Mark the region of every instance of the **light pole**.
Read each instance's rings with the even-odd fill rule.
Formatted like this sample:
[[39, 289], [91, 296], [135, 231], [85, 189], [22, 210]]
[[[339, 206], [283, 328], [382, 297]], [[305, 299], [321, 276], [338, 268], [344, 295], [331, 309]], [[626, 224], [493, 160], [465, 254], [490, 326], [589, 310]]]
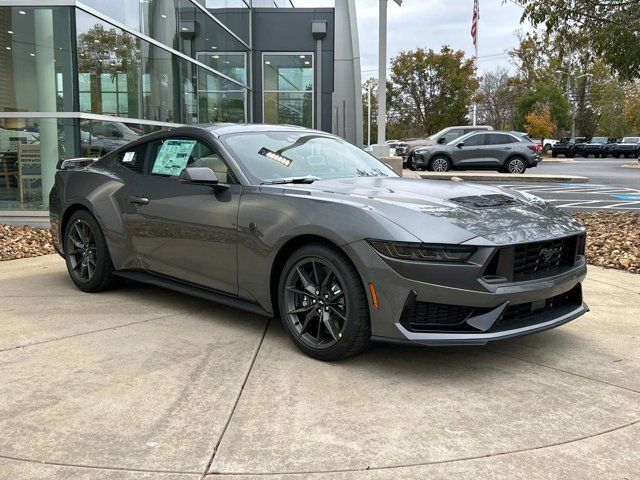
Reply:
[[[378, 82], [378, 124], [377, 143], [381, 150], [385, 144], [386, 138], [386, 81], [387, 49], [387, 0], [379, 0], [379, 49]], [[388, 156], [389, 152], [387, 148], [386, 153], [381, 151], [379, 156]], [[393, 0], [401, 7], [402, 0]]]
[[367, 147], [371, 147], [371, 83], [368, 84], [367, 97], [367, 104], [368, 108], [367, 121], [368, 125], [367, 134]]

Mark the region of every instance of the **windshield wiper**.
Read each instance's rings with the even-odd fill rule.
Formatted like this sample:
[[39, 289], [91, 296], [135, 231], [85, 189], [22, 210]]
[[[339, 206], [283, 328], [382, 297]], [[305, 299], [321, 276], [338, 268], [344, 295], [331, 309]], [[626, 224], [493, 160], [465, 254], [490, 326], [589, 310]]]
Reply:
[[311, 176], [307, 176], [303, 177], [291, 177], [278, 179], [268, 180], [261, 183], [263, 185], [286, 184], [311, 184], [316, 181], [321, 179], [319, 177]]

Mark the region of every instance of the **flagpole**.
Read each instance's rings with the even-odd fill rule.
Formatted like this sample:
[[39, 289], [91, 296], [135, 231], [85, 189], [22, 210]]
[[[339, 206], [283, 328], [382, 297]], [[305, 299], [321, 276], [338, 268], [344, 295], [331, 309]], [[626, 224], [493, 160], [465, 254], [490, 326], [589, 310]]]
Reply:
[[[476, 33], [474, 41], [475, 53], [475, 59], [476, 73], [478, 69], [478, 45], [479, 29], [479, 25], [476, 25]], [[474, 101], [473, 108], [473, 126], [477, 126], [477, 101]], [[477, 0], [477, 15], [476, 22], [479, 23], [479, 0]]]

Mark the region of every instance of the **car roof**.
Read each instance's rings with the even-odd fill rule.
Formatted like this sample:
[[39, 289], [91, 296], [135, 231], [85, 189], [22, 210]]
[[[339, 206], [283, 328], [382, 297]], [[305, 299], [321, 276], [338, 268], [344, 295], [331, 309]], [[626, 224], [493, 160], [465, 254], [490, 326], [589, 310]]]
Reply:
[[289, 132], [293, 131], [308, 132], [312, 132], [325, 135], [331, 135], [326, 132], [311, 129], [293, 125], [280, 125], [248, 123], [211, 123], [207, 124], [202, 124], [192, 125], [192, 127], [201, 128], [210, 132], [216, 136], [238, 133], [247, 132], [272, 131], [285, 131]]

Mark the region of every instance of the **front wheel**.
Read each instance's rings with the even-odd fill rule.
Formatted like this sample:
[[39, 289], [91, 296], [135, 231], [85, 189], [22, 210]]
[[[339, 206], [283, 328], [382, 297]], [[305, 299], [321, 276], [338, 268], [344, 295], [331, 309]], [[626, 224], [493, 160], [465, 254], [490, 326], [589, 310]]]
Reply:
[[65, 230], [64, 243], [65, 260], [69, 274], [72, 280], [79, 289], [86, 292], [97, 292], [109, 289], [117, 282], [113, 272], [110, 257], [104, 236], [96, 219], [87, 210], [79, 210], [72, 215], [68, 222]]
[[451, 165], [449, 159], [443, 156], [438, 156], [431, 160], [430, 165], [430, 170], [436, 172], [449, 172]]
[[516, 174], [523, 174], [526, 170], [526, 166], [525, 162], [522, 158], [518, 157], [513, 157], [506, 162], [505, 168], [509, 173]]
[[371, 335], [368, 301], [358, 273], [347, 257], [342, 252], [322, 244], [310, 244], [299, 249], [290, 257], [283, 268], [278, 287], [279, 297], [279, 311], [286, 331], [298, 348], [307, 355], [320, 360], [329, 361], [338, 360], [359, 353], [368, 345]]

